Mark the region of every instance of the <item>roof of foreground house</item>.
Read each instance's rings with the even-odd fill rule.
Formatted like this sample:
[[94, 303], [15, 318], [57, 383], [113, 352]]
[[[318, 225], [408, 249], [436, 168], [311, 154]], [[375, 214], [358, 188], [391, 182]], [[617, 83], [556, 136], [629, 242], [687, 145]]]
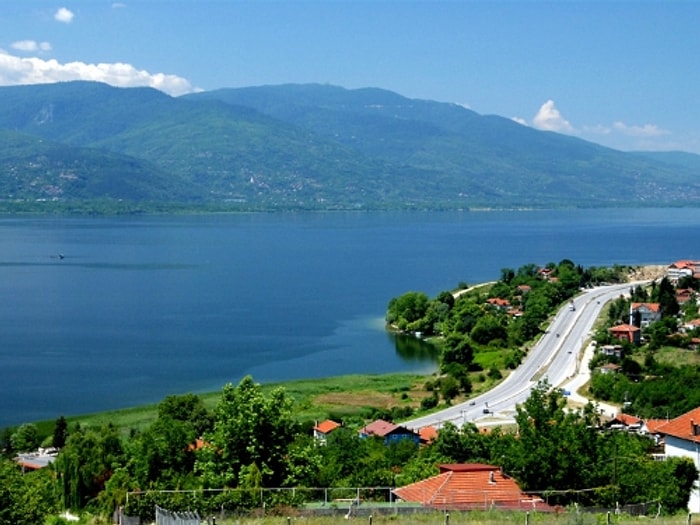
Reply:
[[499, 467], [485, 464], [473, 463], [471, 464], [444, 464], [439, 466], [441, 473], [425, 480], [392, 490], [394, 494], [405, 501], [419, 503], [425, 506], [449, 509], [487, 509], [494, 508], [552, 510], [541, 498], [529, 496], [521, 491], [515, 480], [504, 474]]
[[700, 407], [698, 407], [669, 421], [664, 425], [657, 428], [658, 433], [697, 443], [700, 443]]

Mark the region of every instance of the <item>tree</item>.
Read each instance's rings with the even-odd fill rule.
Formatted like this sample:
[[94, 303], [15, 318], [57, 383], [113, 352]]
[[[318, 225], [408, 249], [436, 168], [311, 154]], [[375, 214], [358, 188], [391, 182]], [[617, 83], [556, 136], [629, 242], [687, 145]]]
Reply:
[[660, 282], [658, 286], [654, 291], [656, 294], [656, 299], [659, 303], [662, 316], [667, 317], [678, 315], [680, 308], [676, 298], [675, 288], [668, 278], [664, 277]]
[[138, 484], [143, 487], [156, 485], [160, 484], [166, 486], [180, 485], [179, 481], [192, 472], [194, 467], [195, 457], [193, 448], [197, 435], [193, 425], [186, 421], [177, 420], [166, 415], [159, 418], [149, 427], [132, 440], [129, 447], [130, 457], [130, 470]]
[[54, 495], [50, 469], [42, 469], [36, 472], [22, 474], [15, 463], [8, 460], [0, 459], [0, 525], [32, 525], [43, 523], [48, 515], [57, 510], [57, 502]]
[[449, 404], [459, 393], [460, 388], [456, 379], [451, 376], [447, 376], [440, 379], [440, 392], [444, 400]]
[[407, 292], [399, 297], [391, 299], [388, 306], [386, 318], [387, 323], [395, 325], [401, 330], [407, 329], [408, 325], [417, 321], [425, 316], [429, 303], [429, 298], [424, 292]]
[[534, 387], [529, 398], [517, 410], [516, 420], [519, 431], [519, 439], [514, 443], [512, 452], [513, 468], [518, 471], [518, 478], [524, 488], [534, 490], [586, 488], [594, 485], [589, 485], [595, 466], [599, 458], [598, 435], [595, 429], [597, 425], [597, 415], [590, 404], [583, 411], [565, 412], [566, 401], [560, 390], [551, 388], [547, 381], [543, 379]]
[[20, 425], [16, 431], [12, 434], [11, 439], [12, 448], [18, 452], [28, 452], [36, 450], [40, 443], [38, 432], [36, 425], [29, 423]]
[[161, 419], [171, 419], [177, 421], [190, 423], [197, 437], [201, 436], [204, 432], [210, 429], [212, 425], [212, 417], [207, 410], [201, 398], [194, 394], [189, 393], [182, 395], [170, 395], [165, 397], [158, 405], [158, 417]]
[[507, 341], [507, 331], [502, 316], [485, 314], [476, 323], [470, 334], [471, 339], [477, 343], [485, 345], [493, 341]]
[[117, 429], [112, 425], [106, 425], [98, 429], [86, 428], [73, 431], [54, 462], [54, 467], [60, 478], [64, 503], [66, 507], [76, 509], [83, 509], [87, 504], [95, 501], [116, 468], [123, 464], [124, 459], [122, 446]]
[[198, 452], [195, 470], [202, 475], [206, 486], [218, 488], [239, 486], [244, 469], [255, 465], [260, 470], [264, 486], [280, 486], [288, 475], [286, 470], [288, 447], [294, 440], [297, 428], [292, 411], [292, 402], [281, 388], [276, 389], [266, 396], [259, 385], [248, 375], [234, 388], [230, 383], [224, 387], [221, 398], [214, 412], [214, 425], [212, 430], [203, 436], [208, 445]]
[[60, 416], [56, 421], [53, 434], [52, 442], [52, 446], [59, 449], [65, 445], [68, 435], [68, 427], [67, 422], [64, 416]]

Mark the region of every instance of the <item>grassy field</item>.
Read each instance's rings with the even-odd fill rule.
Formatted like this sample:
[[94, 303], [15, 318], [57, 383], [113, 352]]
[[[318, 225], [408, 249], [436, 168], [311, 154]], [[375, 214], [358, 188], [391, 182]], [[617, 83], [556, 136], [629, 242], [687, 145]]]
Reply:
[[[288, 395], [294, 400], [297, 419], [301, 422], [317, 421], [331, 417], [347, 419], [364, 417], [372, 408], [388, 409], [392, 407], [410, 406], [415, 409], [419, 409], [421, 400], [432, 394], [424, 388], [425, 383], [435, 376], [410, 374], [389, 374], [375, 375], [368, 374], [342, 376], [266, 384], [261, 385], [266, 392], [278, 387], [283, 387]], [[132, 429], [143, 429], [153, 422], [157, 414], [157, 403], [130, 408], [84, 415], [67, 417], [69, 424], [78, 423], [82, 426], [100, 426], [109, 422], [127, 433]], [[472, 380], [473, 388], [471, 398], [494, 386], [495, 381], [481, 373], [474, 373]], [[220, 392], [199, 394], [209, 410], [216, 405], [220, 397]], [[38, 422], [40, 435], [51, 435], [55, 421]], [[467, 399], [463, 396], [454, 399], [452, 403], [458, 403]], [[443, 403], [437, 409], [446, 407]]]

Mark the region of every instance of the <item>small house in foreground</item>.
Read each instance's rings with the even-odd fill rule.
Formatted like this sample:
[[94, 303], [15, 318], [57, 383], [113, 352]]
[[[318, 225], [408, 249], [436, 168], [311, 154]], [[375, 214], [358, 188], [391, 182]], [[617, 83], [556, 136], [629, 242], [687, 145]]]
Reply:
[[439, 466], [440, 473], [430, 478], [393, 490], [394, 494], [403, 501], [417, 503], [423, 506], [447, 510], [487, 510], [495, 508], [512, 510], [516, 509], [550, 511], [555, 510], [538, 497], [525, 494], [513, 479], [503, 473], [500, 467], [483, 464], [473, 463], [471, 464], [444, 464]]

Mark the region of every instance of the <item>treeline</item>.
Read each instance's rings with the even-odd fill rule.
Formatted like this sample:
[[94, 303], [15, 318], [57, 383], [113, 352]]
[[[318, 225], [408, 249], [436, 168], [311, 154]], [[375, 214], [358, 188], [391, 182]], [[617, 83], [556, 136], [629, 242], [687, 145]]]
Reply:
[[[631, 291], [630, 297], [620, 297], [610, 304], [606, 321], [595, 334], [597, 346], [616, 345], [621, 348], [621, 356], [610, 355], [600, 352], [589, 364], [593, 371], [590, 390], [596, 399], [623, 404], [625, 412], [645, 418], [673, 418], [700, 406], [700, 367], [696, 364], [681, 364], [674, 362], [662, 362], [658, 356], [664, 352], [692, 361], [698, 352], [700, 336], [700, 326], [690, 329], [682, 329], [685, 324], [700, 317], [698, 309], [697, 294], [700, 289], [700, 280], [688, 275], [674, 284], [665, 278], [646, 287], [637, 287]], [[638, 315], [630, 315], [631, 303], [650, 303], [659, 305], [660, 319], [646, 326], [642, 326]], [[641, 328], [640, 344], [614, 339], [609, 331], [610, 327], [623, 322]], [[600, 373], [599, 368], [606, 363], [616, 364], [620, 367], [617, 373]], [[684, 290], [689, 299], [680, 304], [677, 298]]]
[[554, 311], [584, 288], [605, 283], [619, 283], [627, 280], [631, 268], [624, 266], [582, 268], [566, 258], [557, 264], [551, 262], [542, 267], [535, 264], [527, 264], [517, 269], [503, 268], [499, 281], [487, 286], [480, 286], [468, 291], [465, 284], [456, 292], [443, 291], [432, 299], [422, 292], [411, 291], [389, 301], [385, 320], [392, 329], [430, 339], [440, 350], [440, 379], [431, 386], [436, 395], [423, 401], [423, 408], [430, 408], [438, 403], [438, 391], [447, 402], [460, 394], [469, 394], [472, 389], [471, 372], [486, 370], [487, 378], [500, 379], [502, 369], [516, 369], [525, 355], [524, 347], [545, 330], [545, 323]]
[[343, 426], [331, 433], [323, 445], [312, 436], [311, 425], [296, 421], [294, 403], [282, 388], [267, 394], [248, 376], [238, 386], [226, 385], [214, 410], [208, 412], [197, 395], [169, 396], [158, 406], [158, 417], [148, 428], [125, 435], [112, 425], [95, 428], [75, 426], [66, 430], [64, 445], [52, 466], [24, 475], [7, 459], [0, 464], [0, 524], [21, 525], [40, 522], [44, 516], [63, 508], [107, 515], [122, 505], [126, 514], [152, 520], [155, 503], [173, 510], [196, 510], [205, 515], [223, 510], [244, 511], [265, 505], [269, 513], [302, 504], [303, 491], [261, 491], [266, 487], [376, 487], [401, 486], [438, 474], [437, 465], [444, 463], [478, 462], [499, 465], [527, 491], [540, 493], [550, 504], [600, 506], [658, 501], [667, 514], [684, 508], [697, 473], [691, 460], [676, 458], [657, 463], [649, 458], [654, 442], [633, 434], [601, 431], [598, 411], [591, 405], [576, 411], [565, 410], [564, 395], [543, 381], [534, 389], [529, 399], [517, 409], [516, 428], [482, 433], [470, 422], [460, 428], [447, 424], [432, 443], [421, 447], [408, 440], [386, 445], [381, 438], [360, 438], [357, 427]]

